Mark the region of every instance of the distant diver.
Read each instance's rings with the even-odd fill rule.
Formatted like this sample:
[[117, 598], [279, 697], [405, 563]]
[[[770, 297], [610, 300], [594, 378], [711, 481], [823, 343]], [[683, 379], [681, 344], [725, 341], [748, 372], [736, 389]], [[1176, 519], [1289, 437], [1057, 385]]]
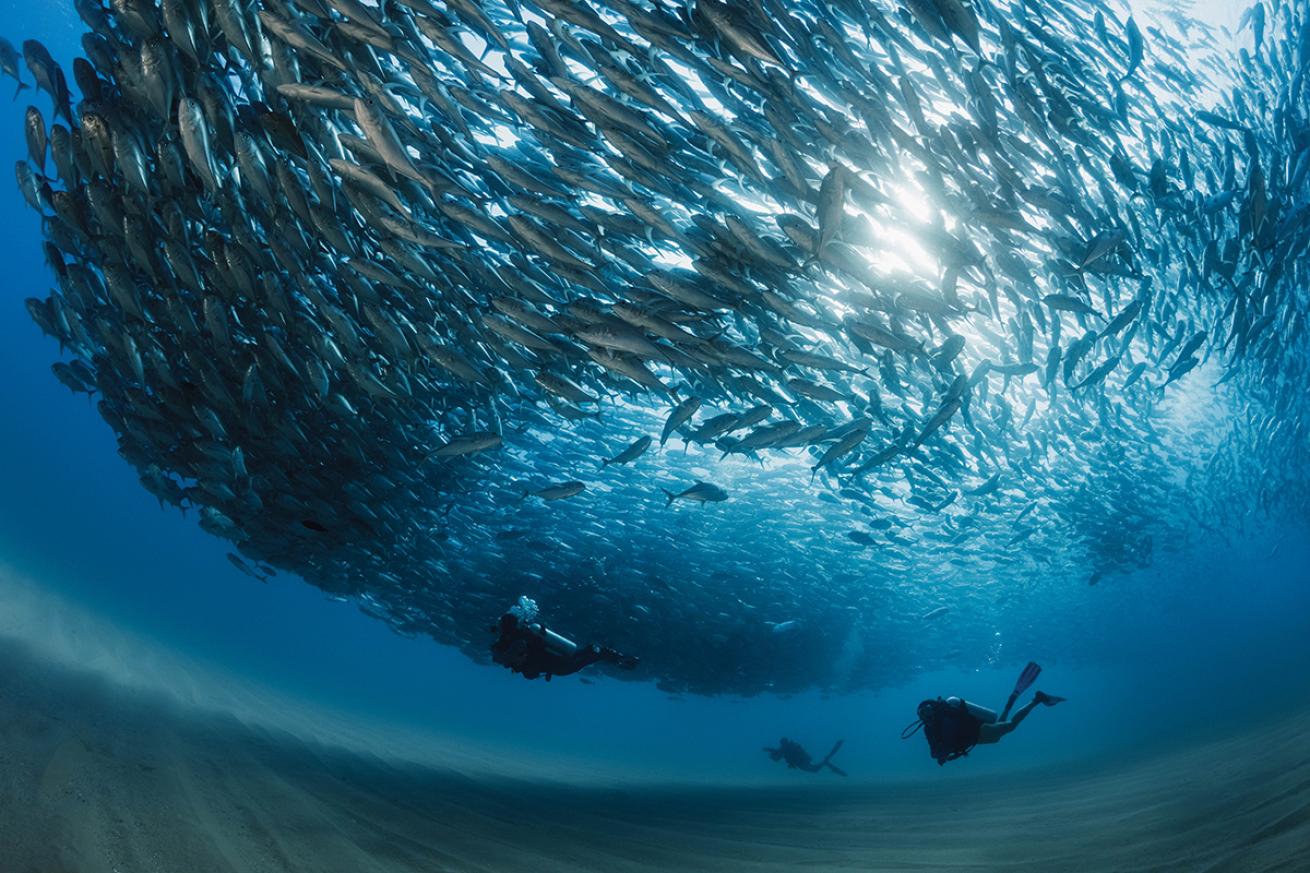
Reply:
[[793, 740], [784, 737], [779, 740], [779, 746], [775, 748], [766, 747], [762, 750], [774, 761], [785, 760], [789, 769], [798, 769], [808, 772], [821, 772], [825, 767], [838, 775], [846, 777], [847, 773], [832, 764], [831, 759], [843, 745], [844, 740], [838, 740], [827, 755], [820, 762], [813, 763], [810, 756], [800, 744]]
[[637, 657], [622, 654], [611, 648], [598, 645], [580, 646], [536, 621], [538, 609], [536, 603], [527, 597], [520, 597], [518, 603], [504, 614], [490, 632], [500, 634], [491, 647], [493, 661], [530, 680], [544, 676], [548, 682], [553, 677], [573, 674], [594, 663], [601, 662], [614, 664], [624, 669], [634, 669], [640, 661]]
[[1048, 695], [1041, 691], [1036, 692], [1033, 699], [1009, 718], [1010, 711], [1020, 695], [1030, 687], [1041, 672], [1041, 666], [1030, 661], [1019, 677], [1002, 713], [998, 716], [995, 711], [954, 697], [922, 701], [918, 708], [918, 720], [907, 727], [901, 734], [902, 739], [909, 739], [922, 727], [932, 756], [940, 765], [968, 754], [975, 745], [995, 743], [1018, 726], [1037, 705], [1052, 706], [1064, 702], [1065, 698]]

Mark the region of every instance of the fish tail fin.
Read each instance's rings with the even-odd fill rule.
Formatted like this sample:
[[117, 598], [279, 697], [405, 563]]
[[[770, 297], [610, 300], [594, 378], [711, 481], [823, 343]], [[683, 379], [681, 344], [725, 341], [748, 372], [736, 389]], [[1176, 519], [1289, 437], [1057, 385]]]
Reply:
[[672, 492], [662, 488], [660, 489], [666, 496], [666, 508], [670, 506], [674, 501], [676, 499], [676, 495]]
[[516, 502], [520, 504], [526, 500], [530, 496], [531, 492], [528, 490], [526, 488]]
[[31, 86], [28, 85], [19, 81], [17, 88], [12, 99], [16, 100], [21, 93], [25, 90], [30, 90]]

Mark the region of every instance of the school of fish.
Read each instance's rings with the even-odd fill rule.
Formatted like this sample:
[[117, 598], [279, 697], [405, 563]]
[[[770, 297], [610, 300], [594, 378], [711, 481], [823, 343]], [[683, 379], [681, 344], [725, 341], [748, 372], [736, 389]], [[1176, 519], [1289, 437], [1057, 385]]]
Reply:
[[[68, 353], [52, 370], [66, 387], [92, 396], [147, 490], [233, 544], [232, 564], [261, 581], [286, 570], [392, 624], [487, 659], [487, 626], [523, 593], [563, 632], [641, 655], [640, 678], [671, 692], [737, 693], [878, 687], [942, 663], [974, 663], [995, 645], [982, 621], [952, 630], [956, 615], [1040, 616], [1201, 537], [1237, 537], [1260, 517], [1307, 514], [1306, 315], [1310, 283], [1310, 3], [1260, 0], [1229, 35], [1171, 9], [1148, 22], [1111, 0], [118, 0], [75, 0], [87, 31], [70, 79], [41, 43], [0, 41], [0, 72], [44, 95], [27, 112], [17, 186], [41, 219], [54, 289], [26, 301], [32, 319]], [[912, 634], [923, 646], [882, 645]]]

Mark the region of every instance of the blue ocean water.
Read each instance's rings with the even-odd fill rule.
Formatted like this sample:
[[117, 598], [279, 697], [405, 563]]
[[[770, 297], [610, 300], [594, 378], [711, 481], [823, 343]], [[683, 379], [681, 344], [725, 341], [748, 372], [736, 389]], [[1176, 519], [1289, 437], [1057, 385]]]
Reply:
[[[806, 778], [771, 765], [758, 749], [786, 734], [818, 753], [839, 737], [847, 741], [839, 759], [854, 779], [930, 779], [1058, 765], [1075, 759], [1154, 748], [1299, 707], [1310, 687], [1310, 545], [1304, 517], [1245, 531], [1236, 539], [1202, 538], [1144, 570], [1068, 591], [1072, 607], [1051, 613], [1007, 610], [1026, 626], [972, 625], [970, 612], [961, 609], [898, 636], [863, 642], [893, 652], [952, 647], [952, 633], [995, 640], [989, 652], [960, 652], [956, 669], [906, 672], [903, 681], [875, 692], [717, 697], [665, 694], [648, 683], [558, 681], [533, 684], [421, 638], [409, 639], [285, 574], [264, 585], [236, 572], [223, 557], [229, 548], [173, 509], [161, 509], [116, 451], [111, 432], [90, 402], [61, 388], [48, 371], [55, 350], [22, 310], [24, 297], [42, 295], [52, 280], [42, 261], [38, 223], [12, 186], [0, 186], [8, 279], [0, 300], [0, 533], [0, 564], [117, 625], [224, 671], [281, 690], [294, 699], [411, 727], [427, 726], [521, 754], [580, 762], [600, 773], [621, 769], [672, 780], [691, 778], [741, 782]], [[921, 698], [953, 693], [1000, 707], [1018, 669], [1030, 658], [1046, 667], [1039, 687], [1069, 697], [1069, 705], [1035, 714], [1016, 735], [948, 770], [938, 770], [919, 741], [901, 742], [897, 736]], [[15, 40], [37, 36], [64, 62], [79, 53], [73, 14], [7, 2], [0, 10], [3, 30]], [[24, 95], [0, 108], [12, 156], [20, 155]], [[1010, 637], [1070, 642], [1048, 650], [1013, 648]], [[822, 600], [832, 567], [814, 567], [812, 597]], [[999, 599], [1023, 601], [1025, 589], [991, 592]], [[749, 656], [766, 661], [786, 654], [763, 647]]]

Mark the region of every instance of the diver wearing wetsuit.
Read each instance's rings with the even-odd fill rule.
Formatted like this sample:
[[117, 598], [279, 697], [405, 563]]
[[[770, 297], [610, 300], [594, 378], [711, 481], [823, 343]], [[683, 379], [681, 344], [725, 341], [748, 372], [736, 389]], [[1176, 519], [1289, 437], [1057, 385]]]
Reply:
[[784, 737], [780, 739], [778, 748], [765, 747], [763, 751], [767, 753], [773, 761], [785, 760], [789, 769], [800, 769], [807, 772], [819, 772], [826, 768], [839, 775], [845, 777], [846, 773], [832, 764], [831, 759], [842, 746], [844, 740], [838, 740], [826, 757], [817, 763], [812, 762], [811, 757], [800, 744], [788, 738]]
[[640, 661], [637, 657], [624, 655], [611, 648], [598, 645], [580, 646], [536, 622], [526, 621], [511, 610], [502, 616], [497, 626], [490, 628], [491, 632], [500, 634], [491, 647], [493, 660], [530, 680], [544, 675], [548, 682], [553, 677], [573, 674], [594, 663], [601, 662], [611, 663], [626, 669], [634, 669]]
[[993, 710], [954, 696], [923, 701], [918, 708], [918, 720], [901, 732], [902, 739], [907, 739], [922, 728], [929, 744], [930, 754], [941, 765], [966, 755], [978, 744], [993, 744], [1011, 732], [1039, 705], [1050, 707], [1064, 702], [1065, 698], [1037, 691], [1031, 701], [1010, 716], [1011, 710], [1021, 694], [1029, 688], [1040, 674], [1042, 668], [1034, 662], [1029, 662], [1022, 672], [1002, 713], [998, 714]]

